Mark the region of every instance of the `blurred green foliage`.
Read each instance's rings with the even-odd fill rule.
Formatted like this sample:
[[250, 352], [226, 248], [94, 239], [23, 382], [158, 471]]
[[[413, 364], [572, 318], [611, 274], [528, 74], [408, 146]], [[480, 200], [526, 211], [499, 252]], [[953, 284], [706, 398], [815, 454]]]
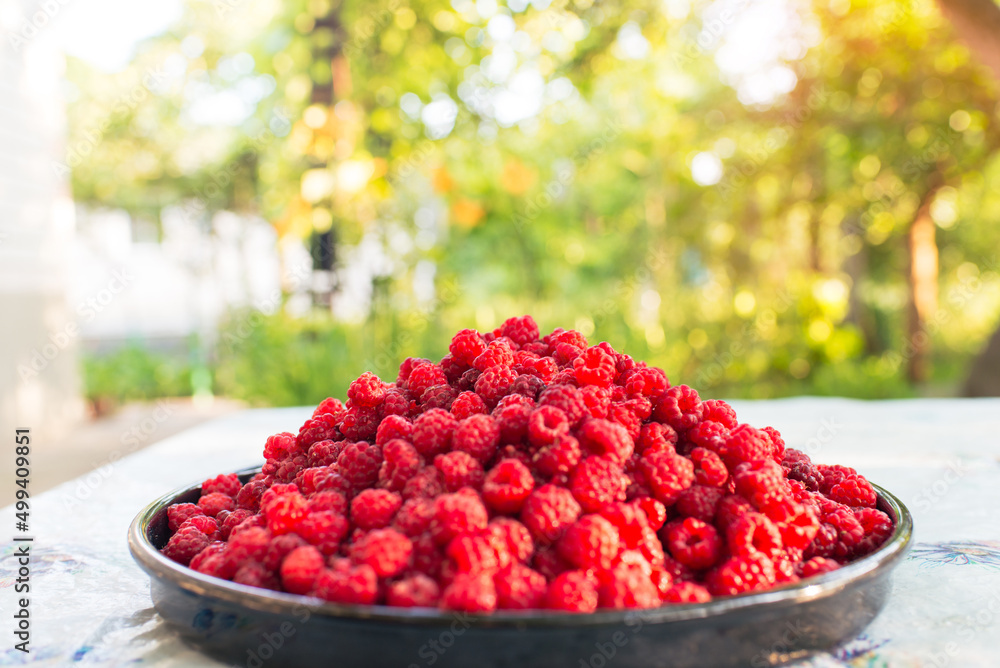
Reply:
[[188, 396], [192, 394], [192, 368], [188, 359], [179, 359], [176, 355], [151, 352], [135, 341], [123, 348], [108, 355], [88, 355], [84, 357], [85, 395], [99, 408], [106, 403], [117, 404], [132, 400], [148, 400], [160, 397]]
[[[805, 393], [876, 397], [907, 396], [954, 385], [996, 323], [1000, 297], [996, 252], [1000, 245], [1000, 176], [997, 85], [958, 42], [932, 2], [849, 0], [795, 4], [771, 72], [794, 77], [794, 88], [765, 103], [747, 100], [745, 81], [719, 64], [739, 40], [715, 2], [569, 1], [493, 7], [491, 2], [316, 0], [229, 4], [192, 3], [176, 31], [149, 42], [128, 71], [110, 78], [71, 61], [70, 76], [85, 94], [70, 109], [72, 136], [107, 118], [116, 95], [168, 60], [182, 70], [141, 104], [119, 113], [73, 175], [74, 194], [83, 204], [120, 207], [155, 220], [170, 205], [206, 221], [223, 209], [264, 215], [282, 237], [308, 238], [332, 230], [342, 248], [373, 239], [386, 251], [392, 271], [375, 277], [367, 314], [358, 321], [338, 321], [321, 309], [305, 317], [263, 316], [235, 346], [225, 341], [250, 316], [238, 313], [222, 326], [215, 356], [215, 390], [257, 403], [309, 403], [344, 390], [348, 379], [369, 368], [390, 379], [405, 355], [442, 356], [450, 333], [464, 327], [490, 329], [512, 314], [533, 313], [544, 328], [577, 327], [593, 341], [606, 340], [712, 396], [766, 397]], [[938, 235], [937, 307], [915, 324], [907, 315], [911, 298], [909, 230], [919, 210], [929, 211]], [[200, 124], [190, 115], [196, 90], [233, 91], [254, 77], [266, 77], [275, 87], [239, 125]], [[497, 110], [513, 76], [492, 73], [502, 57], [546, 91], [535, 113], [508, 123]], [[915, 336], [932, 340], [931, 385], [915, 386], [905, 378]], [[436, 295], [429, 305], [414, 287], [420, 263], [433, 264]], [[435, 130], [427, 115], [431, 104], [455, 105], [454, 127]], [[493, 18], [508, 15], [519, 45], [497, 38]], [[252, 55], [253, 73], [232, 74], [236, 53]], [[697, 161], [721, 168], [721, 176], [695, 178]], [[754, 5], [736, 2], [736, 18]]]

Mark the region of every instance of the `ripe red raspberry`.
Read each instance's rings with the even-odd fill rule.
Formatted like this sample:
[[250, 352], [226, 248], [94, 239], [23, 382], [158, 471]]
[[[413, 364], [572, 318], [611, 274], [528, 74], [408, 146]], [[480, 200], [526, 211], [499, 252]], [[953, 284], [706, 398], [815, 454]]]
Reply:
[[234, 498], [242, 488], [242, 484], [236, 474], [222, 474], [204, 481], [201, 486], [201, 492], [203, 496], [213, 493], [220, 493]]
[[325, 569], [325, 560], [322, 554], [313, 546], [302, 546], [291, 551], [280, 564], [280, 578], [285, 591], [297, 594], [307, 594], [311, 591], [318, 576]]
[[538, 402], [540, 406], [552, 406], [562, 410], [571, 426], [576, 426], [586, 416], [588, 412], [582, 391], [572, 385], [562, 384], [552, 384], [540, 393]]
[[532, 462], [537, 470], [545, 476], [567, 475], [578, 465], [582, 458], [581, 448], [577, 439], [568, 434], [562, 434], [552, 443], [544, 446], [537, 450], [532, 457]]
[[404, 359], [400, 366], [398, 375], [396, 381], [396, 386], [403, 387], [414, 369], [418, 366], [425, 363], [430, 363], [430, 360], [423, 358], [417, 358], [409, 357]]
[[440, 579], [445, 561], [443, 551], [433, 538], [431, 534], [427, 532], [410, 538], [413, 544], [413, 553], [412, 557], [413, 571], [427, 574], [436, 579]]
[[694, 468], [691, 461], [681, 456], [664, 451], [660, 451], [642, 457], [639, 464], [639, 468], [649, 485], [654, 497], [669, 507], [674, 504], [682, 492], [691, 486], [694, 481]]
[[600, 515], [591, 514], [583, 516], [567, 528], [557, 545], [560, 555], [573, 566], [584, 570], [594, 568], [609, 569], [620, 551], [620, 541], [617, 528], [609, 521]]
[[449, 492], [454, 492], [464, 487], [470, 487], [477, 490], [481, 489], [485, 475], [482, 465], [468, 453], [457, 450], [446, 454], [438, 455], [434, 458], [434, 467], [441, 472], [445, 487]]
[[541, 392], [546, 386], [543, 380], [533, 375], [522, 373], [519, 367], [515, 365], [514, 370], [519, 374], [515, 379], [511, 386], [511, 393], [521, 395], [535, 401]]
[[363, 407], [353, 406], [346, 411], [339, 427], [341, 432], [346, 439], [354, 441], [368, 441], [373, 440], [376, 434], [379, 418], [378, 409]]
[[351, 383], [348, 390], [348, 398], [355, 405], [367, 407], [375, 407], [382, 403], [385, 393], [385, 383], [374, 374], [369, 372], [365, 372]]
[[343, 441], [336, 442], [327, 440], [314, 443], [309, 447], [307, 455], [308, 463], [310, 467], [330, 466], [335, 463], [344, 445]]
[[383, 528], [389, 525], [402, 504], [402, 498], [397, 494], [385, 489], [373, 489], [369, 488], [362, 491], [350, 501], [350, 518], [354, 525], [364, 530]]
[[531, 414], [528, 424], [528, 438], [532, 446], [539, 448], [552, 443], [561, 436], [568, 433], [570, 426], [565, 414], [562, 410], [553, 406], [539, 406]]
[[214, 518], [221, 510], [230, 511], [235, 510], [236, 506], [235, 501], [232, 496], [217, 492], [201, 496], [198, 502], [198, 507], [202, 510], [204, 514]]
[[445, 491], [444, 483], [442, 475], [433, 465], [423, 467], [405, 484], [402, 493], [403, 499], [408, 499], [418, 497], [429, 498], [433, 498], [439, 495]]
[[314, 585], [313, 594], [328, 601], [345, 604], [370, 605], [376, 603], [378, 592], [378, 576], [371, 566], [364, 564], [352, 567], [350, 565], [324, 570], [317, 578]]
[[476, 392], [488, 407], [496, 406], [499, 401], [510, 392], [511, 386], [517, 376], [516, 372], [506, 366], [494, 366], [484, 370], [475, 383], [474, 387]]
[[748, 555], [732, 557], [710, 571], [706, 577], [706, 584], [709, 592], [715, 596], [729, 596], [767, 588], [774, 585], [776, 576], [772, 560], [759, 552]]
[[777, 526], [782, 539], [782, 543], [785, 547], [803, 550], [813, 541], [819, 528], [819, 523], [813, 511], [810, 507], [796, 501], [790, 496], [774, 497], [761, 507], [761, 512]]
[[452, 404], [450, 411], [453, 417], [457, 420], [463, 420], [473, 415], [488, 414], [488, 410], [484, 402], [475, 392], [469, 391], [465, 391], [460, 393]]
[[472, 366], [480, 371], [484, 372], [495, 367], [502, 367], [509, 368], [513, 366], [514, 362], [514, 356], [510, 345], [506, 339], [498, 339], [489, 343], [485, 350], [473, 360]]
[[598, 578], [600, 583], [598, 589], [599, 607], [606, 609], [627, 609], [660, 607], [661, 601], [660, 593], [653, 583], [649, 573], [644, 571], [642, 567], [624, 564], [618, 564], [614, 568], [600, 572]]
[[466, 452], [480, 462], [485, 464], [491, 460], [495, 454], [500, 438], [500, 428], [493, 417], [488, 415], [473, 415], [459, 422], [453, 433], [452, 444], [454, 450]]
[[722, 487], [729, 480], [729, 473], [721, 458], [716, 452], [703, 448], [694, 448], [689, 456], [695, 468], [695, 480], [697, 484], [715, 487]]
[[280, 584], [274, 573], [269, 571], [261, 564], [254, 562], [249, 562], [240, 566], [236, 571], [233, 577], [233, 582], [254, 587], [272, 590], [280, 590]]
[[414, 477], [423, 465], [423, 461], [416, 449], [407, 441], [400, 439], [394, 439], [389, 441], [382, 446], [383, 461], [379, 471], [378, 486], [394, 491], [399, 491], [403, 490], [408, 481]]
[[429, 388], [436, 385], [448, 385], [448, 380], [443, 370], [439, 365], [428, 362], [422, 362], [413, 367], [405, 382], [405, 387], [409, 390], [413, 397], [420, 397]]
[[175, 533], [180, 527], [185, 522], [193, 516], [201, 515], [205, 515], [204, 511], [197, 505], [189, 503], [184, 503], [180, 504], [174, 504], [168, 507], [167, 511], [168, 519], [168, 526], [171, 533]]
[[717, 423], [728, 430], [734, 429], [738, 424], [735, 410], [727, 403], [721, 400], [708, 400], [703, 402], [703, 412], [702, 419], [706, 421], [712, 421]]
[[677, 433], [668, 425], [653, 422], [642, 426], [639, 437], [635, 443], [634, 451], [639, 454], [645, 454], [660, 451], [665, 451], [674, 452], [678, 439]]
[[335, 553], [346, 536], [350, 527], [347, 518], [335, 511], [320, 511], [308, 514], [300, 523], [297, 530], [298, 534], [310, 544], [315, 546], [322, 552], [327, 555]]
[[642, 367], [637, 369], [627, 377], [627, 380], [624, 386], [628, 394], [633, 395], [639, 394], [650, 397], [657, 397], [663, 393], [670, 386], [666, 375], [663, 370], [655, 367]]
[[245, 484], [236, 496], [237, 508], [249, 510], [256, 513], [259, 510], [261, 497], [267, 488], [263, 481], [252, 481]]
[[577, 436], [583, 449], [597, 455], [601, 455], [620, 465], [624, 465], [632, 454], [634, 450], [634, 443], [632, 438], [624, 427], [609, 420], [592, 418], [585, 421], [578, 430]]
[[695, 570], [701, 570], [709, 568], [715, 565], [721, 557], [723, 552], [723, 542], [716, 529], [712, 525], [695, 518], [688, 517], [682, 520], [675, 520], [664, 527], [664, 544], [676, 560], [688, 567]]
[[685, 604], [692, 603], [705, 603], [710, 601], [712, 597], [708, 590], [703, 586], [693, 582], [677, 582], [664, 592], [662, 596], [662, 602], [667, 603]]
[[465, 534], [456, 537], [449, 542], [446, 548], [446, 554], [454, 563], [459, 573], [495, 573], [499, 568], [499, 562], [496, 550], [487, 536]]
[[212, 540], [218, 539], [219, 521], [208, 516], [196, 515], [190, 518], [182, 524], [179, 530], [192, 526], [196, 528], [207, 536]]
[[[527, 433], [528, 423], [534, 406], [523, 403], [512, 403], [505, 406], [501, 403], [493, 413], [493, 417], [495, 418], [500, 429], [500, 444], [507, 444], [520, 443]], [[520, 397], [522, 395], [511, 395]]]
[[266, 558], [267, 553], [272, 536], [270, 531], [262, 527], [251, 527], [233, 532], [228, 540], [225, 557], [233, 566], [233, 572], [240, 564], [250, 561], [263, 562]]
[[442, 494], [434, 499], [434, 515], [431, 521], [430, 529], [437, 543], [441, 545], [445, 545], [457, 536], [481, 531], [486, 528], [488, 521], [488, 513], [478, 496], [474, 493], [458, 493]]
[[804, 579], [835, 570], [840, 569], [840, 564], [835, 560], [822, 557], [815, 557], [802, 563], [798, 569], [800, 577]]
[[[518, 374], [531, 376], [536, 378], [544, 383], [549, 383], [552, 379], [559, 371], [559, 367], [554, 358], [543, 355], [535, 357], [523, 357], [515, 359], [514, 369]], [[537, 393], [536, 396], [531, 398], [537, 398]]]
[[752, 554], [758, 552], [773, 559], [779, 555], [783, 547], [780, 533], [774, 523], [761, 513], [753, 512], [746, 512], [725, 525], [727, 544], [732, 554], [736, 556]]
[[599, 597], [595, 581], [583, 571], [567, 571], [558, 575], [550, 582], [546, 593], [545, 604], [548, 609], [579, 613], [588, 613], [593, 612], [598, 608]]
[[459, 573], [445, 589], [441, 598], [440, 604], [443, 609], [470, 612], [491, 612], [497, 608], [497, 596], [491, 573]]
[[474, 360], [486, 349], [486, 345], [478, 331], [471, 329], [463, 329], [454, 335], [449, 346], [449, 351], [454, 359], [468, 366], [472, 366]]
[[346, 410], [344, 405], [339, 399], [330, 397], [323, 400], [317, 407], [313, 413], [312, 417], [315, 418], [321, 415], [328, 414], [337, 418]]
[[439, 586], [433, 579], [422, 573], [416, 573], [410, 576], [389, 585], [386, 592], [386, 603], [391, 606], [400, 607], [436, 607], [440, 594]]
[[741, 463], [754, 463], [769, 460], [772, 448], [769, 437], [761, 431], [746, 424], [741, 424], [734, 429], [725, 437], [720, 454], [731, 472]]
[[[295, 447], [286, 449], [286, 456], [304, 453], [315, 442], [327, 440], [335, 440], [338, 434], [337, 417], [329, 414], [322, 414], [313, 418], [308, 419], [301, 427], [295, 439]], [[280, 443], [276, 443], [275, 447], [286, 448], [283, 439]], [[268, 459], [276, 459], [280, 457], [269, 457], [265, 454]]]
[[382, 462], [382, 456], [381, 449], [364, 441], [358, 441], [346, 445], [338, 458], [337, 463], [340, 473], [354, 488], [359, 489], [372, 486], [377, 481]]
[[[873, 508], [860, 508], [853, 511], [864, 532], [864, 537], [856, 544], [852, 557], [859, 558], [875, 551], [887, 540], [892, 533], [894, 528], [892, 521], [885, 513]], [[196, 521], [196, 517], [188, 521]]]
[[379, 425], [376, 434], [375, 444], [380, 447], [384, 446], [389, 441], [395, 439], [401, 439], [405, 441], [410, 441], [413, 433], [413, 424], [406, 418], [399, 415], [387, 415]]
[[619, 403], [613, 402], [608, 411], [608, 419], [611, 423], [616, 424], [621, 426], [633, 441], [641, 437], [642, 418], [637, 415], [630, 407], [623, 402]]
[[595, 385], [601, 387], [607, 387], [612, 384], [616, 375], [615, 360], [600, 347], [590, 347], [573, 361], [575, 377], [580, 385]]
[[415, 420], [412, 437], [414, 446], [419, 453], [425, 457], [432, 458], [436, 455], [449, 451], [451, 447], [453, 433], [458, 423], [448, 412], [442, 409], [434, 408], [422, 414]]
[[603, 419], [607, 417], [608, 411], [611, 404], [611, 392], [608, 388], [595, 385], [586, 385], [580, 389], [586, 409], [586, 416]]
[[283, 432], [268, 437], [265, 444], [263, 452], [265, 459], [270, 460], [280, 460], [298, 451], [298, 447], [296, 443], [296, 436], [287, 432]]
[[412, 542], [408, 537], [392, 528], [385, 528], [369, 531], [351, 544], [349, 550], [350, 557], [354, 563], [371, 567], [379, 577], [393, 577], [404, 571], [409, 564], [413, 549]]
[[417, 497], [406, 500], [396, 514], [393, 521], [393, 527], [399, 530], [409, 537], [414, 537], [426, 531], [430, 524], [433, 514], [433, 502], [427, 498]]
[[280, 536], [272, 537], [268, 544], [262, 564], [270, 571], [275, 572], [279, 570], [282, 563], [287, 556], [296, 548], [307, 545], [307, 542], [297, 534], [285, 534]]
[[537, 609], [543, 607], [547, 589], [547, 583], [545, 577], [536, 571], [522, 564], [515, 563], [506, 567], [493, 577], [497, 595], [497, 609], [507, 609], [520, 610]]
[[575, 522], [581, 513], [581, 507], [568, 489], [551, 484], [547, 484], [534, 490], [525, 503], [520, 516], [521, 521], [528, 529], [538, 543], [545, 544], [557, 541], [568, 526]]
[[769, 426], [763, 428], [761, 431], [766, 435], [771, 445], [771, 455], [774, 460], [778, 462], [781, 462], [784, 456], [785, 448], [785, 443], [779, 432], [774, 428]]
[[772, 460], [760, 460], [756, 461], [740, 463], [733, 471], [733, 479], [736, 492], [753, 503], [759, 508], [767, 503], [769, 499], [786, 495], [786, 489], [784, 482], [783, 469]]
[[436, 408], [449, 411], [454, 400], [457, 396], [459, 391], [446, 384], [431, 386], [420, 397], [420, 406], [424, 412], [432, 408]]
[[234, 571], [229, 563], [224, 557], [225, 543], [220, 541], [214, 541], [197, 553], [190, 561], [188, 567], [203, 574], [230, 580], [234, 575]]
[[250, 517], [256, 517], [252, 512], [244, 509], [238, 509], [228, 515], [224, 521], [220, 525], [219, 533], [222, 540], [227, 540], [234, 529]]
[[522, 463], [515, 459], [502, 459], [486, 474], [485, 481], [482, 486], [482, 497], [488, 507], [499, 513], [512, 514], [519, 512], [525, 501], [531, 493], [534, 487], [534, 480], [529, 469]]
[[416, 405], [403, 391], [397, 388], [391, 388], [386, 390], [383, 401], [379, 408], [383, 416], [397, 415], [405, 417], [409, 417], [415, 413]]
[[849, 557], [864, 537], [864, 529], [850, 508], [834, 502], [828, 502], [820, 508], [822, 525], [813, 541], [807, 549], [805, 555], [807, 559], [816, 556], [832, 557], [842, 561]]
[[[840, 480], [828, 486], [829, 491], [825, 491], [826, 496], [832, 500], [848, 506], [874, 508], [876, 504], [877, 498], [874, 488], [866, 479], [859, 475], [855, 474], [845, 476]], [[826, 488], [826, 477], [821, 489]]]
[[211, 541], [209, 537], [196, 526], [188, 525], [181, 528], [172, 536], [162, 551], [165, 556], [185, 566], [189, 564], [195, 556], [209, 545]]
[[506, 567], [506, 561], [527, 563], [534, 551], [534, 544], [530, 533], [526, 527], [520, 522], [511, 518], [503, 517], [497, 517], [490, 521], [487, 530], [487, 535], [497, 552], [501, 567]]
[[613, 461], [605, 457], [593, 456], [584, 459], [571, 474], [569, 486], [574, 498], [586, 512], [599, 512], [606, 504], [625, 500], [628, 481], [621, 467]]
[[645, 530], [650, 526], [646, 514], [638, 505], [621, 503], [609, 503], [600, 509], [599, 513], [610, 522], [617, 530], [623, 548], [631, 550], [637, 548], [643, 539]]
[[648, 524], [653, 531], [658, 531], [665, 523], [667, 516], [667, 509], [663, 503], [649, 496], [643, 496], [633, 499], [631, 503], [645, 514]]
[[700, 448], [719, 453], [723, 452], [725, 441], [729, 434], [729, 430], [717, 422], [705, 420], [699, 423], [685, 433], [683, 438], [678, 447], [682, 453], [688, 454], [696, 448]]
[[703, 407], [699, 396], [696, 391], [686, 385], [672, 386], [659, 398], [654, 408], [653, 416], [657, 421], [668, 424], [679, 433], [685, 432], [695, 426], [702, 419]]
[[496, 335], [506, 337], [519, 346], [523, 346], [534, 342], [538, 340], [540, 332], [537, 324], [531, 315], [525, 315], [518, 317], [512, 317], [506, 320], [495, 332]]
[[296, 531], [305, 517], [309, 502], [299, 492], [291, 492], [272, 498], [262, 505], [262, 510], [266, 518], [268, 527], [275, 536]]

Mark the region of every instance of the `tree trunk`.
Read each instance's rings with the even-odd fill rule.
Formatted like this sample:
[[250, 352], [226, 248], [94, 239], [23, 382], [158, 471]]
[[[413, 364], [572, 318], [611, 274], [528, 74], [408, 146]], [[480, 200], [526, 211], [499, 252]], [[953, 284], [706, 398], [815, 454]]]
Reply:
[[908, 235], [910, 260], [909, 275], [910, 296], [907, 340], [910, 346], [904, 351], [907, 359], [907, 375], [911, 383], [922, 383], [927, 381], [931, 346], [927, 323], [936, 315], [938, 307], [938, 253], [934, 223], [930, 215], [930, 208], [939, 186], [931, 189], [925, 196], [910, 227]]
[[983, 64], [989, 66], [993, 71], [995, 76], [1000, 80], [1000, 7], [991, 0], [938, 0], [944, 15], [953, 25], [960, 38]]

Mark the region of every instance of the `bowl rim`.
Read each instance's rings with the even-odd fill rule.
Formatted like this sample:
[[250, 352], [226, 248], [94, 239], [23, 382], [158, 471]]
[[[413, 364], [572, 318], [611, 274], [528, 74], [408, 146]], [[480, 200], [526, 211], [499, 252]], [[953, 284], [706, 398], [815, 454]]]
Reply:
[[[879, 549], [863, 558], [830, 572], [760, 592], [714, 599], [707, 603], [676, 604], [644, 609], [610, 610], [584, 614], [542, 610], [469, 613], [428, 608], [402, 608], [383, 605], [348, 605], [329, 602], [316, 597], [273, 591], [236, 583], [200, 573], [179, 564], [162, 555], [149, 539], [148, 530], [154, 518], [176, 499], [199, 488], [199, 483], [169, 492], [151, 502], [136, 515], [128, 529], [128, 547], [135, 561], [154, 580], [165, 581], [191, 595], [213, 598], [259, 611], [277, 614], [301, 614], [304, 608], [311, 615], [334, 618], [427, 625], [450, 625], [459, 617], [475, 621], [477, 625], [510, 627], [595, 626], [618, 625], [640, 618], [643, 623], [659, 623], [711, 618], [772, 606], [791, 605], [831, 596], [859, 581], [873, 578], [882, 571], [892, 569], [904, 558], [912, 543], [913, 517], [900, 499], [880, 486], [873, 483], [878, 499], [877, 506], [895, 520], [894, 532]], [[240, 477], [252, 475], [260, 470], [259, 466], [235, 471]]]

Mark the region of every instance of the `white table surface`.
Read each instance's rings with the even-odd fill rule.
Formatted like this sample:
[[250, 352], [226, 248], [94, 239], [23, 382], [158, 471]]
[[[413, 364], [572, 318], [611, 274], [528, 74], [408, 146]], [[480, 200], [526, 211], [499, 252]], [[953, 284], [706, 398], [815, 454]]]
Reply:
[[[742, 422], [779, 428], [789, 446], [806, 450], [818, 462], [851, 465], [904, 500], [915, 517], [915, 548], [909, 559], [897, 569], [888, 606], [863, 635], [841, 650], [798, 665], [813, 668], [833, 666], [1000, 666], [1000, 399], [865, 402], [824, 397], [733, 403]], [[279, 431], [296, 431], [311, 408], [248, 410], [173, 436], [32, 499], [33, 558], [31, 581], [32, 651], [28, 656], [13, 649], [11, 610], [14, 606], [13, 580], [17, 568], [9, 538], [0, 557], [0, 632], [0, 665], [205, 667], [222, 665], [186, 647], [155, 613], [149, 597], [148, 579], [130, 558], [126, 543], [127, 526], [142, 507], [162, 494], [219, 473], [261, 463], [264, 438]], [[14, 535], [14, 509], [0, 510], [0, 535]]]

